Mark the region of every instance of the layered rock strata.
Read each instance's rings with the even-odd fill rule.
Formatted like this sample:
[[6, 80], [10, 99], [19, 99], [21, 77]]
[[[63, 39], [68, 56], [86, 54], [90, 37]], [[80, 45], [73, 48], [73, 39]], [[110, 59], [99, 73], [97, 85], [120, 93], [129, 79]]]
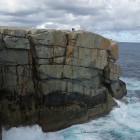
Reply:
[[124, 82], [119, 79], [121, 72], [120, 66], [115, 63], [118, 58], [118, 43], [93, 33], [84, 31], [72, 31], [56, 30], [34, 29], [28, 29], [9, 27], [0, 27], [0, 102], [1, 124], [7, 127], [23, 125], [27, 125], [38, 124], [42, 127], [43, 131], [52, 131], [67, 127], [73, 124], [79, 123], [103, 114], [109, 112], [116, 103], [113, 98], [121, 98], [126, 92], [126, 87]]

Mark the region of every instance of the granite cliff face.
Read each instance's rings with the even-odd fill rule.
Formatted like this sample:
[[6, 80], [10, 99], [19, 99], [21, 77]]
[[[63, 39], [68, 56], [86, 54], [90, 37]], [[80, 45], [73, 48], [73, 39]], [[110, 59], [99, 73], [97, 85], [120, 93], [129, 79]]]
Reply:
[[73, 124], [79, 123], [103, 114], [109, 112], [116, 103], [113, 98], [121, 98], [126, 92], [126, 87], [124, 82], [119, 79], [121, 72], [120, 66], [114, 63], [118, 58], [118, 46], [117, 42], [105, 38], [96, 34], [84, 31], [70, 31], [56, 30], [34, 29], [27, 29], [7, 27], [0, 27], [0, 96], [1, 124], [7, 127], [23, 125], [31, 125], [36, 123], [40, 125], [44, 131], [52, 131], [67, 127]]

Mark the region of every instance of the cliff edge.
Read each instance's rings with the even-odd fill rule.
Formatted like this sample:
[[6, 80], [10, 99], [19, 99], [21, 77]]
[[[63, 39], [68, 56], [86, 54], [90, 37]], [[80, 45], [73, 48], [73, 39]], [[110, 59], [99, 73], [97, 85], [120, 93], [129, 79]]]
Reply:
[[118, 46], [117, 42], [108, 39], [96, 34], [90, 32], [78, 30], [78, 31], [53, 30], [39, 29], [29, 29], [9, 27], [0, 27], [0, 111], [1, 125], [8, 127], [23, 125], [27, 125], [38, 124], [42, 127], [43, 131], [52, 131], [67, 127], [74, 124], [79, 123], [103, 114], [109, 112], [116, 103], [113, 98], [121, 98], [126, 92], [126, 87], [124, 82], [119, 79], [121, 72], [120, 66], [115, 63], [118, 58]]

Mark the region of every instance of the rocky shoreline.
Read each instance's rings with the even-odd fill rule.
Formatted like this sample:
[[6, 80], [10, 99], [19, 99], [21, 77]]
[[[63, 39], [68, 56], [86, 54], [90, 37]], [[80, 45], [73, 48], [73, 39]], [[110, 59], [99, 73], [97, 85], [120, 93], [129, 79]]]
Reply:
[[116, 103], [113, 98], [120, 98], [127, 93], [125, 83], [119, 79], [121, 72], [120, 66], [115, 63], [118, 58], [118, 46], [117, 42], [108, 39], [96, 34], [90, 32], [78, 30], [78, 31], [57, 30], [37, 29], [29, 29], [9, 27], [0, 27], [0, 95], [1, 125], [2, 125], [8, 128], [15, 126], [38, 124], [41, 126], [43, 131], [54, 131], [79, 123], [83, 122], [109, 112]]

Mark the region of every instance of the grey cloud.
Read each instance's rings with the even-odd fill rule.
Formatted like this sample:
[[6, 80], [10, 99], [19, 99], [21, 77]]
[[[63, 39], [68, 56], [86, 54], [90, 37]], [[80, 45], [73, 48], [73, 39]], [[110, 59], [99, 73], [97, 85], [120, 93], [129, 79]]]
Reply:
[[55, 1], [51, 0], [42, 0], [38, 1], [30, 0], [31, 1], [25, 0], [12, 0], [13, 3], [10, 3], [7, 7], [8, 1], [9, 0], [4, 0], [7, 2], [3, 3], [2, 4], [0, 0], [0, 25], [23, 26], [29, 27], [62, 28], [70, 28], [73, 26], [84, 29], [103, 34], [106, 34], [106, 32], [115, 32], [115, 36], [117, 31], [119, 34], [119, 32], [128, 31], [132, 33], [135, 31], [139, 32], [140, 30], [140, 8], [140, 4], [139, 0], [126, 0], [124, 1], [120, 0], [114, 1], [116, 0], [107, 0], [109, 1], [103, 0], [94, 1], [92, 0], [59, 0]]
[[77, 5], [71, 6], [73, 5], [64, 5], [66, 6], [61, 5], [60, 6], [56, 6], [52, 7], [54, 11], [55, 10], [59, 10], [57, 11], [62, 10], [63, 10], [63, 12], [71, 13], [75, 15], [97, 15], [100, 11], [100, 9], [96, 8], [93, 9], [92, 7], [82, 7], [84, 6], [80, 7]]
[[38, 12], [38, 9], [37, 11], [35, 10], [31, 10], [27, 11], [23, 11], [15, 12], [10, 12], [0, 11], [1, 16], [2, 15], [9, 16], [20, 17], [30, 15]]

